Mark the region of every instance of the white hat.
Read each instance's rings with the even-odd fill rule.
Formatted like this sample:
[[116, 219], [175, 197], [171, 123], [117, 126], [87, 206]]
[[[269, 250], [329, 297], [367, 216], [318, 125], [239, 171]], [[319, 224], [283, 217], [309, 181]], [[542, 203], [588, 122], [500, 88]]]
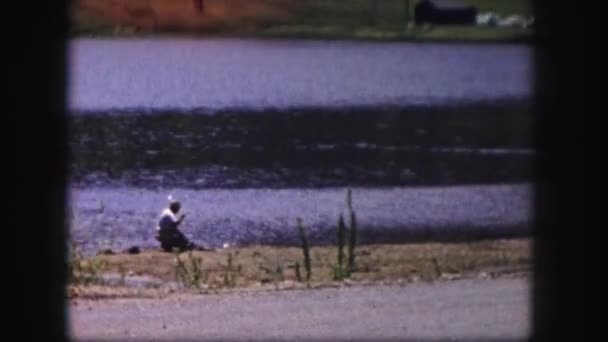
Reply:
[[180, 203], [179, 202], [179, 201], [175, 199], [172, 195], [169, 195], [168, 198], [170, 204]]

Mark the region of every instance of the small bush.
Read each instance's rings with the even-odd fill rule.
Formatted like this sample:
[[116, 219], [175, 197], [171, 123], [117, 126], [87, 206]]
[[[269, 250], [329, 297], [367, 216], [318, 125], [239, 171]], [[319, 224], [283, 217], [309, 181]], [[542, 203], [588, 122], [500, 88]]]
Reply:
[[206, 282], [206, 274], [203, 273], [202, 266], [202, 258], [194, 256], [190, 250], [188, 253], [188, 259], [184, 261], [180, 257], [179, 251], [175, 250], [176, 265], [175, 268], [176, 280], [183, 284], [187, 288], [200, 288], [201, 279]]
[[95, 257], [88, 259], [86, 259], [77, 246], [76, 243], [72, 242], [70, 248], [70, 252], [68, 266], [68, 272], [69, 282], [74, 285], [87, 285], [101, 282], [101, 273], [106, 266], [105, 262], [99, 260]]
[[[240, 264], [236, 267], [234, 266], [235, 262], [234, 261], [233, 254], [229, 252], [227, 260], [226, 266], [224, 266], [224, 286], [229, 287], [236, 287], [236, 278], [238, 274], [240, 274], [242, 268]], [[238, 255], [238, 251], [234, 256]]]
[[338, 265], [334, 266], [333, 275], [334, 280], [342, 280], [348, 276], [348, 272], [344, 269], [344, 251], [346, 228], [342, 214], [339, 216], [337, 233], [338, 235], [338, 255], [337, 264]]
[[355, 211], [353, 210], [352, 203], [352, 194], [351, 189], [348, 189], [347, 196], [347, 205], [349, 210], [350, 216], [349, 246], [348, 269], [349, 274], [355, 271], [356, 267], [355, 262], [355, 250], [357, 242], [358, 228]]
[[311, 274], [311, 269], [310, 248], [306, 232], [306, 230], [302, 222], [301, 218], [298, 218], [297, 221], [298, 228], [302, 244], [302, 248], [304, 259], [304, 264], [306, 272], [306, 280], [310, 282]]

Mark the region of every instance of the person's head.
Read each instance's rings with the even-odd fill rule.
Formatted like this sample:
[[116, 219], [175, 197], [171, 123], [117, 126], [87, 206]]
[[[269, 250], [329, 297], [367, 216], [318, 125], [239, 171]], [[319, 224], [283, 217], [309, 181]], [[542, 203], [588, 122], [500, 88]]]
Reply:
[[174, 214], [178, 213], [181, 207], [181, 206], [180, 202], [176, 201], [172, 201], [169, 206], [170, 209]]

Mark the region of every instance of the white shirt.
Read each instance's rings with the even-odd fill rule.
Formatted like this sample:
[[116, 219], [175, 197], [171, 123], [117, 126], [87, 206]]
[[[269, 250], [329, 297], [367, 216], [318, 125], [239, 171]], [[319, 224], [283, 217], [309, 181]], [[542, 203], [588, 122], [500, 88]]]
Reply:
[[162, 229], [171, 229], [176, 227], [178, 223], [178, 220], [175, 214], [168, 208], [164, 209], [160, 216], [159, 221], [157, 228], [157, 231], [160, 231]]

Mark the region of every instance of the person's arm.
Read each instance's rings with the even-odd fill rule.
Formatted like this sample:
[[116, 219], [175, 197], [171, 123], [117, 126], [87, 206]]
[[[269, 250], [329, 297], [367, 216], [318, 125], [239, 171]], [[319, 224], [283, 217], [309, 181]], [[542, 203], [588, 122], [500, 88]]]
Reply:
[[180, 215], [179, 219], [175, 214], [171, 213], [167, 213], [165, 214], [164, 214], [159, 223], [159, 227], [164, 227], [176, 229], [180, 224], [184, 218], [184, 215]]
[[181, 214], [179, 218], [175, 221], [175, 225], [178, 226], [180, 223], [181, 225], [181, 223], [185, 217], [185, 214]]

